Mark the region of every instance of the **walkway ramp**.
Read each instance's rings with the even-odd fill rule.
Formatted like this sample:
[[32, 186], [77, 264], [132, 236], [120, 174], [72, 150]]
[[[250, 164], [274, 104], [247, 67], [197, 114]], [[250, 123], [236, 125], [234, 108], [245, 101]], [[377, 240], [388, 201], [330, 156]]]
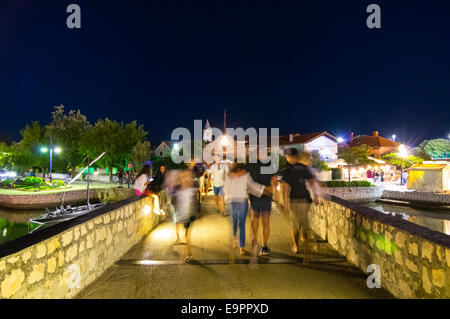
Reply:
[[[175, 238], [175, 225], [169, 221], [162, 223], [129, 251], [100, 277], [80, 293], [76, 298], [180, 298], [184, 299], [211, 298], [215, 299], [276, 298], [393, 298], [385, 289], [369, 289], [366, 285], [367, 275], [351, 265], [325, 242], [314, 238], [312, 263], [302, 264], [302, 254], [294, 256], [290, 251], [289, 228], [283, 214], [274, 205], [271, 220], [271, 232], [269, 244], [273, 254], [265, 257], [258, 257], [256, 267], [252, 261], [250, 254], [241, 257], [237, 248], [231, 248], [231, 217], [223, 217], [219, 215], [212, 198], [202, 203], [203, 217], [195, 221], [192, 226], [193, 261], [187, 264], [184, 260], [186, 247], [182, 245], [173, 245]], [[250, 245], [250, 218], [247, 217], [247, 249]]]

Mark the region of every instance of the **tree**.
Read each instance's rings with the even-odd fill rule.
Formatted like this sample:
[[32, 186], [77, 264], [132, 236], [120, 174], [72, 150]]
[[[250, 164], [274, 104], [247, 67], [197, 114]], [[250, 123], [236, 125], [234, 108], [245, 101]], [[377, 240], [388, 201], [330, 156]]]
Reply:
[[52, 114], [52, 121], [48, 126], [48, 134], [52, 136], [55, 145], [57, 145], [63, 150], [59, 156], [59, 157], [66, 162], [66, 166], [72, 169], [72, 174], [74, 174], [74, 167], [80, 165], [83, 159], [83, 155], [80, 151], [80, 142], [83, 136], [91, 126], [84, 115], [80, 114], [80, 110], [75, 111], [71, 109], [68, 114], [65, 114], [64, 105], [55, 106], [55, 110]]
[[319, 155], [318, 151], [315, 151], [311, 152], [311, 166], [315, 168], [319, 171], [328, 171], [329, 169], [325, 161], [320, 158], [320, 153]]
[[360, 146], [355, 146], [342, 149], [339, 154], [339, 158], [341, 158], [347, 163], [348, 173], [348, 177], [349, 183], [351, 180], [350, 172], [352, 166], [358, 166], [370, 164], [374, 164], [374, 161], [368, 158], [370, 151], [370, 147], [364, 144]]
[[0, 168], [10, 170], [12, 169], [14, 165], [13, 158], [13, 154], [11, 150], [11, 146], [8, 145], [4, 142], [0, 142]]
[[84, 134], [80, 142], [80, 151], [91, 159], [93, 159], [105, 151], [106, 153], [99, 162], [99, 165], [103, 165], [109, 168], [109, 180], [112, 181], [112, 167], [125, 166], [131, 157], [131, 154], [134, 146], [146, 136], [147, 132], [145, 132], [142, 125], [137, 126], [136, 121], [125, 124], [107, 118], [96, 121], [98, 122]]
[[414, 147], [413, 149], [412, 147], [411, 155], [413, 155], [417, 157], [422, 158], [424, 160], [431, 160], [432, 158], [427, 152], [419, 147]]
[[424, 151], [432, 157], [434, 158], [438, 158], [445, 157], [449, 152], [450, 154], [450, 140], [444, 139], [433, 139], [431, 140], [424, 140], [419, 146], [420, 149]]
[[138, 141], [133, 148], [131, 154], [131, 160], [136, 171], [140, 171], [142, 168], [145, 161], [149, 160], [151, 153], [151, 145], [149, 141], [143, 141], [145, 142]]
[[[402, 166], [401, 165], [401, 157], [396, 153], [390, 153], [382, 156], [383, 159], [389, 163], [398, 167]], [[404, 168], [408, 168], [415, 164], [419, 164], [423, 162], [425, 160], [421, 158], [413, 155], [409, 155], [408, 157], [403, 159], [403, 166]]]
[[48, 142], [46, 138], [46, 128], [37, 121], [33, 121], [31, 124], [27, 124], [25, 128], [20, 133], [22, 136], [22, 140], [17, 144], [12, 147], [15, 168], [20, 172], [24, 172], [33, 167], [38, 167], [45, 171], [45, 167], [49, 166], [49, 158], [47, 154], [41, 153], [40, 148], [44, 145], [48, 145]]

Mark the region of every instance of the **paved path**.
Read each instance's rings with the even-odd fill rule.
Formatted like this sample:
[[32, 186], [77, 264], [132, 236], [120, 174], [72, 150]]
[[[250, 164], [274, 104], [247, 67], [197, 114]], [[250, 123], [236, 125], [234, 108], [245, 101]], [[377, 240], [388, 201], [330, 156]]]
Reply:
[[[343, 259], [324, 242], [316, 241], [314, 249], [313, 262], [309, 264], [300, 263], [301, 259], [290, 254], [289, 235], [286, 222], [275, 206], [271, 218], [272, 232], [269, 243], [272, 253], [269, 257], [259, 257], [259, 262], [256, 268], [251, 268], [249, 264], [250, 256], [240, 256], [237, 248], [231, 248], [231, 225], [230, 217], [223, 217], [217, 214], [214, 203], [209, 199], [203, 205], [204, 217], [194, 222], [192, 227], [193, 259], [191, 264], [184, 263], [185, 245], [172, 245], [175, 239], [175, 228], [173, 223], [166, 221], [157, 227], [129, 251], [100, 277], [81, 292], [77, 298], [184, 298], [188, 299], [203, 298], [338, 298], [392, 298], [384, 289], [369, 289], [366, 285], [366, 275]], [[247, 235], [250, 231], [250, 219], [247, 218]], [[230, 263], [230, 255], [234, 257], [234, 263]], [[247, 247], [251, 239], [247, 236]]]

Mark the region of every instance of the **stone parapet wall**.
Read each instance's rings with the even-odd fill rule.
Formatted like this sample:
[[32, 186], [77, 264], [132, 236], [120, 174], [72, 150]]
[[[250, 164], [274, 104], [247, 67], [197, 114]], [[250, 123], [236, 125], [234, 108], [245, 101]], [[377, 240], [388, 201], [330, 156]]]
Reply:
[[374, 201], [380, 199], [383, 193], [383, 189], [380, 187], [374, 186], [372, 187], [329, 187], [323, 188], [323, 191], [331, 195], [353, 202], [358, 202], [358, 203]]
[[312, 230], [325, 240], [342, 255], [365, 273], [368, 265], [375, 264], [380, 266], [381, 276], [381, 285], [398, 298], [450, 298], [450, 236], [436, 232], [403, 220], [398, 220], [390, 216], [384, 215], [374, 210], [334, 198], [334, 201], [321, 201], [321, 205], [312, 207], [309, 219]]
[[[76, 224], [68, 229], [18, 251], [0, 258], [0, 298], [69, 298], [73, 297], [102, 274], [109, 267], [154, 228], [164, 217], [153, 213], [153, 199], [147, 197], [138, 200], [126, 200], [124, 204], [116, 203], [113, 210], [97, 213], [95, 217], [78, 223], [74, 220], [68, 221]], [[26, 236], [20, 240], [27, 245], [27, 236], [37, 236], [39, 232], [45, 233], [48, 228]]]
[[[64, 198], [64, 204], [77, 205], [86, 204], [87, 196], [87, 190], [66, 190], [68, 191], [27, 194], [8, 195], [0, 194], [0, 207], [4, 207], [14, 209], [38, 209], [48, 207], [60, 207]], [[116, 201], [125, 199], [135, 195], [134, 189], [111, 187], [107, 188], [100, 188], [90, 189], [89, 195], [92, 201], [98, 200], [101, 201]]]
[[413, 204], [420, 205], [445, 206], [450, 205], [450, 193], [444, 194], [446, 193], [437, 193], [421, 191], [402, 191], [384, 190], [383, 195], [382, 193], [381, 199], [385, 199], [403, 201], [409, 202]]
[[[381, 285], [398, 298], [450, 298], [450, 236], [379, 212], [373, 209], [332, 196], [332, 201], [320, 200], [320, 206], [313, 205], [308, 216], [310, 228], [320, 237], [325, 240], [345, 258], [366, 273], [368, 265], [375, 264], [380, 266], [381, 276]], [[284, 206], [280, 190], [275, 197]]]

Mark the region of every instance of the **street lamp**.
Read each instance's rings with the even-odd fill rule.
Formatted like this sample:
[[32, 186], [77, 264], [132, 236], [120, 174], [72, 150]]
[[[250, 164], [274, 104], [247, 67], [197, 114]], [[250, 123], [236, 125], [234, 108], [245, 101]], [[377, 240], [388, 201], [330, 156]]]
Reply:
[[338, 137], [337, 140], [338, 143], [343, 143], [344, 141], [345, 140], [341, 137]]
[[394, 133], [392, 136], [392, 140], [395, 141], [396, 137], [396, 135]]
[[408, 155], [408, 153], [406, 148], [402, 143], [399, 147], [399, 154], [401, 158], [401, 172], [400, 181], [400, 185], [403, 185], [403, 158], [406, 158]]
[[52, 158], [53, 152], [57, 153], [58, 155], [61, 151], [61, 148], [57, 147], [54, 147], [52, 141], [52, 136], [50, 136], [50, 144], [49, 148], [45, 147], [41, 147], [40, 151], [43, 153], [47, 153], [49, 151], [50, 164], [49, 173], [50, 182], [52, 182]]

